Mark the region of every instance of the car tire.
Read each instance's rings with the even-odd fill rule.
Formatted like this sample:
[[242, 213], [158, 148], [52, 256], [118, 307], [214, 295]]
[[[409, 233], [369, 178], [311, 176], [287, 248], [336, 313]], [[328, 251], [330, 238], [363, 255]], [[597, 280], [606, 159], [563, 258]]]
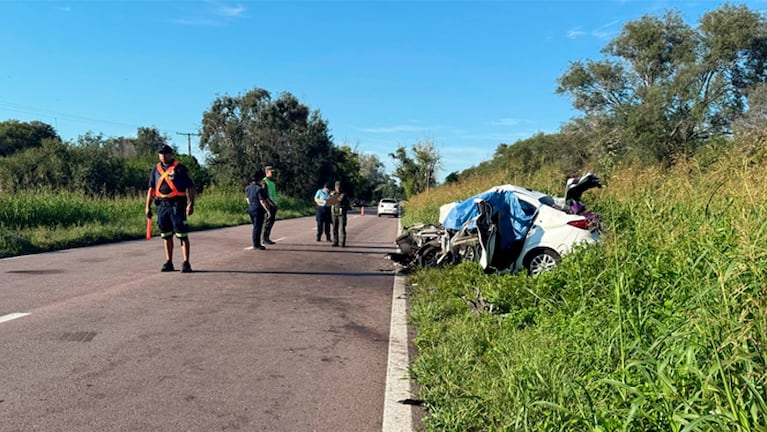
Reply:
[[426, 245], [422, 246], [419, 250], [417, 254], [417, 259], [418, 265], [422, 268], [434, 268], [438, 267], [438, 255], [441, 249], [439, 245], [436, 245], [431, 243], [427, 243]]
[[540, 249], [531, 251], [525, 258], [524, 265], [530, 275], [536, 275], [551, 269], [560, 263], [561, 258], [558, 253], [550, 249]]

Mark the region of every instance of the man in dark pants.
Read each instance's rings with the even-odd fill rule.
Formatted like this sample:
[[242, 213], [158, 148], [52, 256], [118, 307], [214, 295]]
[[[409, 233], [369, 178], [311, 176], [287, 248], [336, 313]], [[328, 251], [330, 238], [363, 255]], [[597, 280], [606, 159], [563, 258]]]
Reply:
[[347, 195], [343, 192], [341, 182], [336, 180], [334, 191], [332, 192], [328, 201], [331, 203], [333, 242], [332, 246], [337, 247], [339, 246], [344, 247], [346, 246], [346, 236], [347, 214], [350, 207], [350, 201]]
[[187, 273], [192, 271], [189, 261], [190, 251], [190, 244], [188, 236], [189, 228], [186, 217], [193, 215], [196, 192], [195, 187], [186, 167], [173, 159], [173, 148], [167, 145], [161, 145], [158, 149], [159, 158], [160, 162], [151, 170], [146, 199], [145, 213], [148, 219], [152, 217], [151, 208], [152, 200], [157, 205], [157, 219], [161, 237], [164, 242], [166, 261], [160, 270], [166, 272], [175, 271], [172, 261], [174, 249], [173, 237], [174, 233], [181, 243], [183, 262], [181, 272]]
[[278, 198], [276, 190], [276, 186], [273, 177], [275, 169], [271, 166], [266, 166], [264, 170], [265, 172], [262, 182], [265, 189], [267, 198], [266, 202], [268, 206], [267, 216], [264, 221], [262, 233], [262, 242], [265, 244], [275, 244], [271, 239], [271, 231], [276, 219]]
[[331, 221], [329, 209], [327, 202], [329, 195], [330, 184], [326, 184], [315, 193], [314, 200], [316, 204], [316, 220], [317, 224], [316, 241], [321, 241], [322, 234], [325, 233], [327, 241], [331, 241], [330, 226]]
[[262, 243], [262, 227], [265, 217], [269, 215], [269, 208], [267, 202], [266, 190], [260, 185], [264, 175], [263, 171], [259, 171], [251, 177], [251, 183], [245, 188], [246, 201], [248, 204], [248, 211], [253, 225], [252, 236], [253, 250], [262, 250], [266, 249]]

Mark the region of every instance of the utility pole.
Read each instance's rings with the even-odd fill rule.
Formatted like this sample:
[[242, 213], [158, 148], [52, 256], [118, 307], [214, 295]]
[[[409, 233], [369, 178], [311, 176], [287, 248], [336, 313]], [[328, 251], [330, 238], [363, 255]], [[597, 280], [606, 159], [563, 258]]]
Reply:
[[177, 132], [177, 135], [183, 135], [187, 136], [188, 140], [188, 153], [190, 157], [192, 155], [191, 146], [191, 136], [202, 136], [198, 133], [191, 133]]

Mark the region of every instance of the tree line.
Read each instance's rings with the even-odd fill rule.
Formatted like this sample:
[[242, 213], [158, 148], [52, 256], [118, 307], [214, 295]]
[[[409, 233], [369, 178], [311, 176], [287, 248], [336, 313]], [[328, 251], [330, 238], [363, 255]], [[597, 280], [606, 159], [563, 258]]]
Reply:
[[[118, 137], [110, 138], [88, 132], [73, 143], [63, 141], [52, 126], [39, 121], [27, 122], [8, 120], [0, 123], [0, 191], [7, 194], [19, 191], [36, 190], [81, 192], [85, 194], [111, 196], [130, 194], [146, 190], [149, 170], [157, 160], [156, 151], [158, 145], [166, 143], [168, 139], [153, 128], [139, 128], [135, 138]], [[209, 183], [206, 170], [192, 157], [179, 156], [199, 181], [202, 188]]]
[[[203, 113], [200, 146], [209, 156], [202, 164], [194, 156], [178, 154], [177, 158], [187, 166], [200, 191], [211, 185], [226, 189], [242, 187], [253, 173], [267, 165], [273, 165], [277, 170], [281, 193], [292, 197], [309, 199], [322, 184], [340, 180], [357, 199], [371, 201], [384, 197], [402, 197], [402, 189], [393, 178], [385, 173], [383, 162], [375, 155], [365, 154], [347, 145], [334, 145], [328, 125], [317, 110], [312, 110], [286, 91], [274, 99], [267, 90], [256, 88], [239, 96], [221, 96]], [[136, 137], [106, 137], [89, 132], [78, 137], [75, 142], [64, 142], [53, 127], [40, 121], [25, 122], [8, 120], [0, 122], [0, 191], [7, 193], [22, 190], [63, 190], [111, 196], [129, 194], [145, 190], [150, 167], [157, 162], [156, 148], [162, 144], [170, 144], [170, 138], [154, 128], [138, 128]]]
[[748, 139], [736, 141], [750, 143], [746, 151], [761, 147], [767, 142], [767, 25], [764, 15], [741, 5], [725, 4], [702, 15], [696, 27], [684, 23], [678, 11], [671, 10], [660, 16], [646, 15], [625, 24], [619, 34], [602, 49], [605, 58], [573, 61], [558, 80], [555, 92], [571, 98], [573, 106], [583, 114], [565, 123], [556, 134], [541, 133], [512, 144], [499, 144], [492, 160], [447, 177], [449, 181], [489, 172], [501, 167], [532, 173], [542, 166], [554, 166], [565, 176], [571, 176], [589, 168], [607, 172], [619, 165], [651, 165], [671, 166], [680, 160], [729, 146], [738, 135]]

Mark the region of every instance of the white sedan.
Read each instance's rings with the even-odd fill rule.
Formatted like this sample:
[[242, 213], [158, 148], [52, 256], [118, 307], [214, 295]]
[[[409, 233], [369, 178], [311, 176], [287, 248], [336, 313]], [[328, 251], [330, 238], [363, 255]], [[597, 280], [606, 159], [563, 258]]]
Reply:
[[[595, 243], [600, 240], [599, 224], [586, 216], [574, 214], [565, 211], [564, 206], [557, 206], [555, 200], [551, 197], [542, 193], [525, 189], [514, 191], [526, 213], [533, 215], [534, 219], [522, 243], [517, 257], [509, 269], [513, 271], [525, 269], [531, 274], [537, 274], [552, 268], [558, 264], [562, 256], [572, 251], [576, 245]], [[489, 260], [493, 259], [491, 253]], [[502, 266], [504, 260], [500, 260]]]
[[401, 216], [400, 215], [400, 208], [399, 201], [395, 199], [389, 198], [384, 198], [379, 201], [377, 209], [377, 214], [379, 218], [383, 215], [389, 215], [397, 217]]
[[481, 265], [487, 271], [516, 271], [524, 269], [531, 274], [537, 274], [556, 266], [564, 255], [570, 252], [578, 245], [594, 243], [600, 241], [601, 217], [588, 211], [580, 201], [583, 192], [594, 187], [601, 187], [598, 177], [590, 173], [568, 183], [565, 198], [555, 198], [549, 195], [514, 185], [497, 186], [464, 202], [451, 203], [440, 208], [440, 223], [456, 231], [444, 249], [454, 250], [451, 244], [465, 241], [465, 235], [478, 237], [480, 250], [476, 251]]

